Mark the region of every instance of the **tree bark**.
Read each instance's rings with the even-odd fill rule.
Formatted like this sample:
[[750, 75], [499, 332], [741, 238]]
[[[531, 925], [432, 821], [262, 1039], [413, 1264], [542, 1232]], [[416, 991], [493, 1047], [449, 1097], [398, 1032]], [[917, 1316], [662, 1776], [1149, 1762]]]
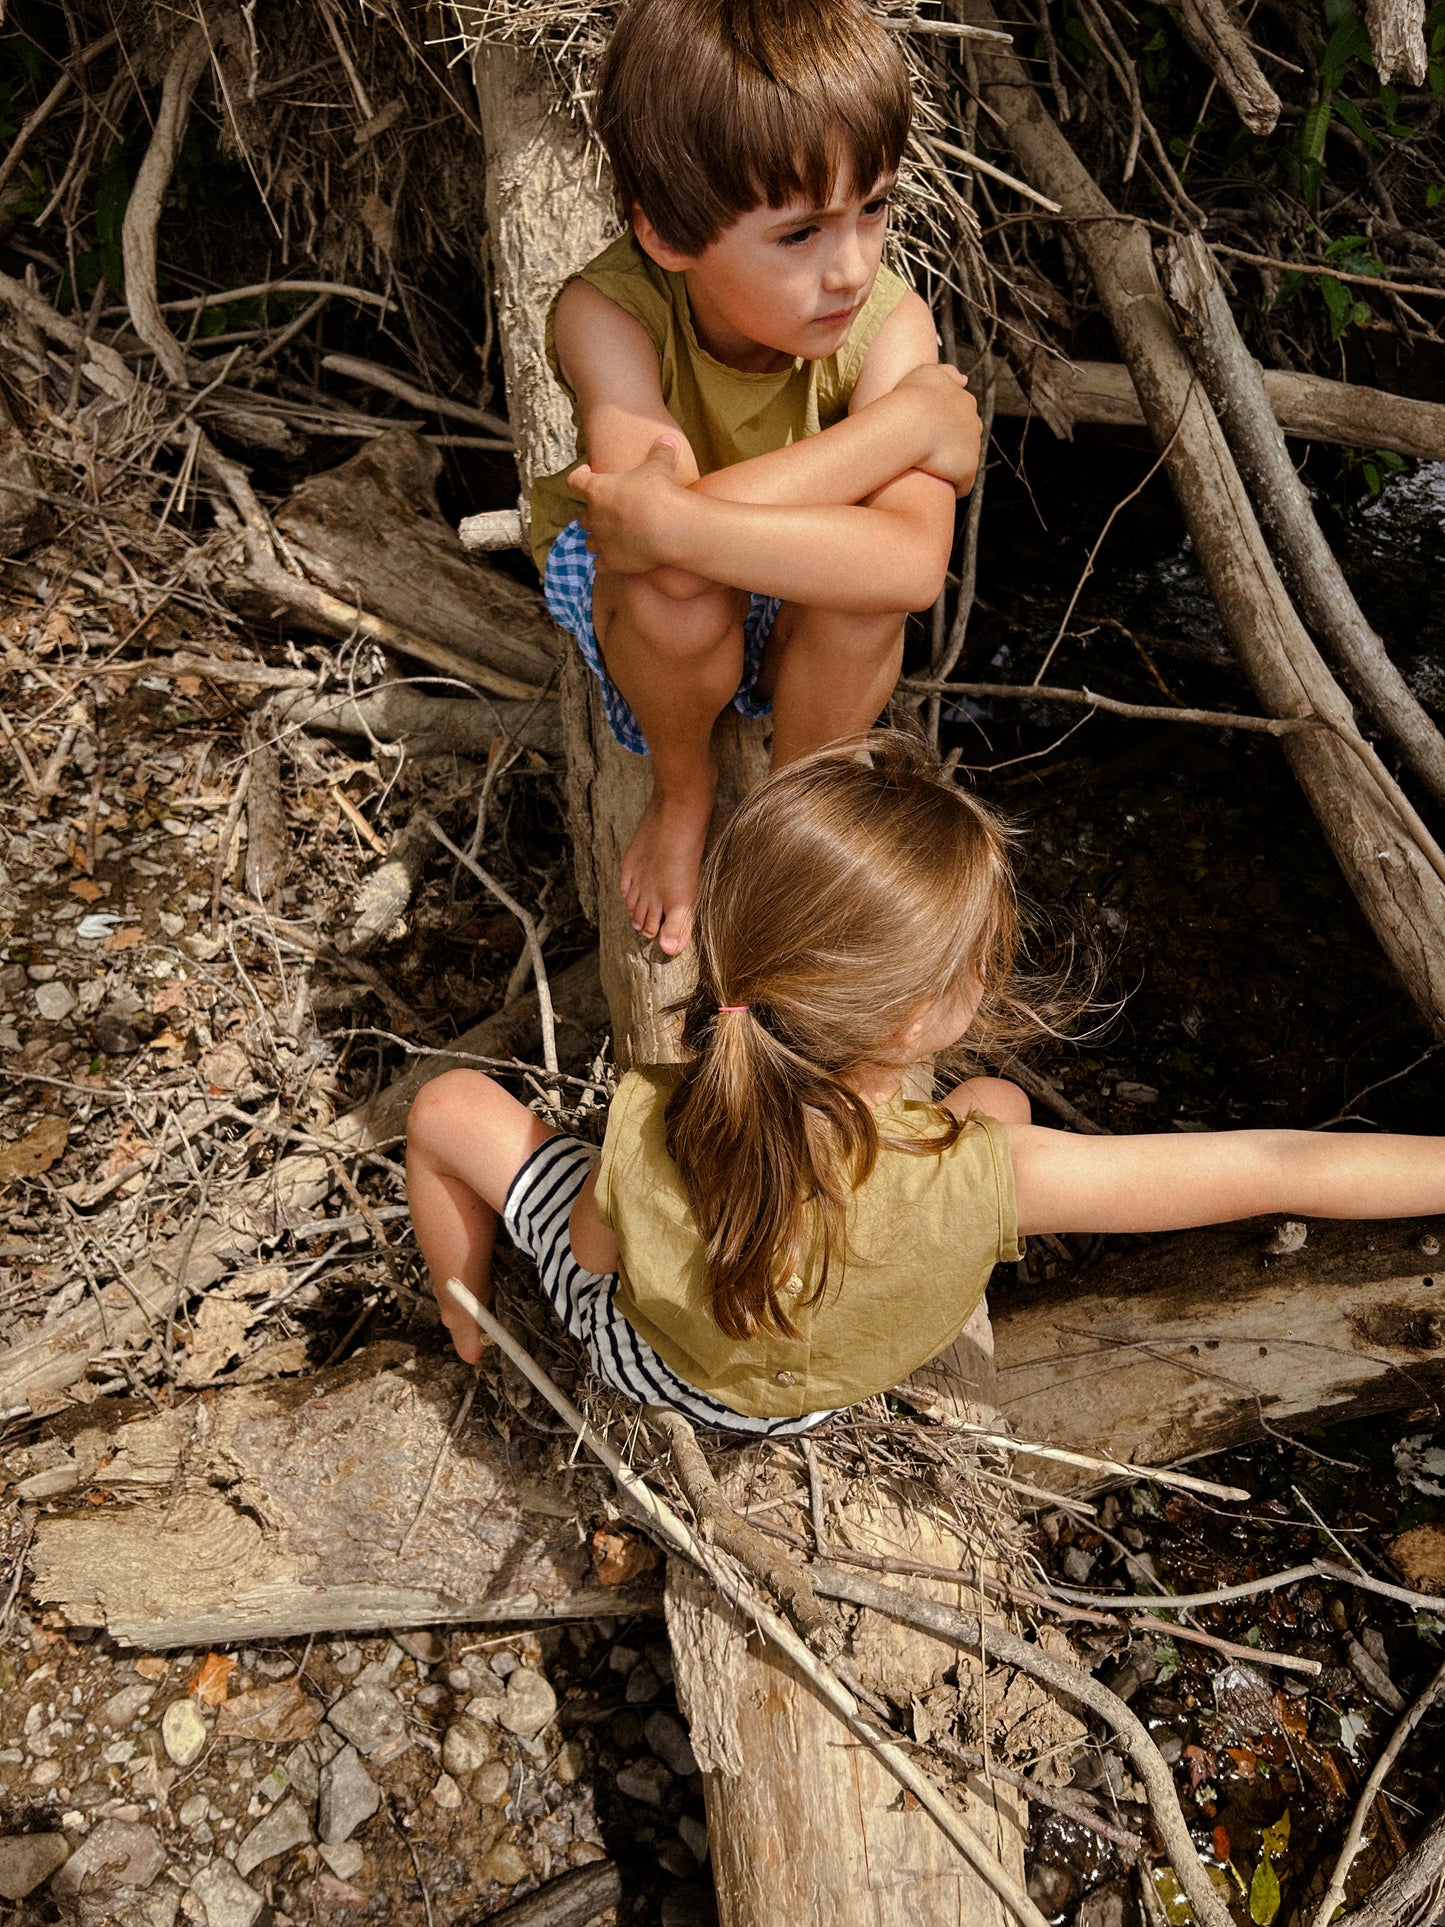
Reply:
[[1412, 85], [1420, 86], [1427, 78], [1428, 58], [1424, 34], [1426, 15], [1425, 0], [1367, 0], [1365, 22], [1381, 84], [1388, 84], [1397, 72], [1403, 72]]
[[1273, 132], [1281, 110], [1281, 99], [1265, 77], [1250, 43], [1245, 24], [1231, 0], [1183, 0], [1180, 23], [1192, 47], [1214, 74], [1246, 127], [1259, 136]]
[[[993, 1308], [1000, 1409], [1022, 1439], [1161, 1466], [1280, 1433], [1435, 1402], [1445, 1378], [1445, 1271], [1419, 1249], [1422, 1237], [1442, 1232], [1439, 1219], [1375, 1224], [1313, 1223], [1301, 1251], [1270, 1259], [1262, 1251], [1272, 1225], [1255, 1221], [1163, 1240], [1095, 1264], [1061, 1292], [1057, 1283], [1006, 1293]], [[1098, 1475], [1024, 1458], [1023, 1474], [1065, 1489], [1099, 1482]]]
[[[29, 491], [39, 491], [42, 485], [23, 434], [2, 390], [0, 390], [0, 551], [7, 555], [16, 555], [43, 539], [52, 526], [51, 511]], [[17, 484], [15, 488], [7, 490], [6, 482]]]
[[1271, 409], [1258, 366], [1242, 340], [1208, 252], [1199, 235], [1185, 235], [1162, 250], [1166, 290], [1189, 351], [1274, 548], [1281, 571], [1303, 615], [1344, 669], [1351, 685], [1439, 803], [1445, 803], [1445, 740], [1415, 697], [1360, 608], [1321, 529]]
[[59, 1607], [70, 1624], [99, 1627], [123, 1642], [152, 1649], [460, 1621], [477, 1624], [658, 1610], [656, 1578], [616, 1588], [598, 1584], [578, 1520], [603, 1515], [604, 1481], [584, 1464], [559, 1474], [540, 1442], [502, 1439], [484, 1423], [450, 1431], [474, 1375], [456, 1360], [388, 1340], [309, 1378], [206, 1393], [201, 1403], [137, 1420], [118, 1400], [94, 1406], [66, 1449], [45, 1440], [33, 1455], [55, 1461], [40, 1474], [75, 1512], [41, 1517], [31, 1552], [36, 1599]]
[[404, 682], [361, 690], [353, 699], [334, 687], [320, 694], [310, 690], [289, 692], [272, 704], [271, 713], [279, 725], [403, 745], [411, 758], [450, 754], [485, 758], [493, 741], [505, 737], [548, 755], [560, 753], [561, 733], [556, 701], [523, 702], [496, 698], [478, 689], [470, 698], [430, 696]]
[[[1445, 888], [1379, 780], [1346, 739], [1358, 736], [1350, 708], [1299, 620], [1271, 558], [1219, 426], [1162, 299], [1146, 228], [1117, 214], [1048, 114], [1018, 57], [982, 42], [974, 55], [984, 95], [1026, 176], [1063, 205], [1075, 249], [1087, 263], [1167, 468], [1200, 564], [1227, 631], [1266, 711], [1281, 716], [1319, 715], [1332, 727], [1287, 738], [1283, 749], [1360, 904], [1411, 997], [1433, 1030], [1445, 1035]], [[967, 19], [992, 28], [999, 22], [988, 0], [963, 0]]]
[[[1421, 460], [1445, 460], [1445, 404], [1415, 399], [1372, 388], [1288, 371], [1264, 369], [1261, 376], [1271, 410], [1284, 433], [1291, 438], [1352, 447], [1383, 448]], [[1113, 362], [1073, 361], [1059, 363], [1053, 380], [1065, 396], [1072, 422], [1121, 427], [1145, 427], [1145, 415], [1127, 365]], [[1007, 418], [1025, 418], [1036, 412], [1013, 371], [1004, 362], [993, 361], [996, 413]], [[960, 362], [969, 373], [974, 361], [965, 355]]]

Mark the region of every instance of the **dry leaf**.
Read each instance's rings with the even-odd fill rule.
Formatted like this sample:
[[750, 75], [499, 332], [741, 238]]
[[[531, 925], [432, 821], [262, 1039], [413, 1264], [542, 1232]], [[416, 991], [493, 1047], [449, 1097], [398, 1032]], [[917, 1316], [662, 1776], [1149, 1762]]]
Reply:
[[104, 891], [101, 885], [87, 876], [71, 882], [68, 887], [69, 892], [87, 903], [93, 903], [103, 897]]
[[293, 1677], [274, 1684], [243, 1693], [226, 1703], [219, 1712], [215, 1729], [216, 1737], [236, 1737], [272, 1744], [296, 1742], [309, 1738], [319, 1726], [324, 1711], [321, 1703], [305, 1694], [297, 1678]]
[[188, 985], [172, 981], [164, 984], [157, 990], [151, 1002], [151, 1011], [158, 1016], [168, 1010], [178, 1007], [187, 1008]]
[[142, 1678], [152, 1681], [158, 1681], [166, 1677], [170, 1663], [163, 1657], [156, 1655], [147, 1655], [137, 1659], [134, 1663], [134, 1669]]
[[227, 1041], [200, 1055], [198, 1067], [213, 1091], [226, 1092], [238, 1090], [249, 1081], [251, 1074], [249, 1058], [241, 1045]]
[[184, 1386], [207, 1385], [243, 1348], [246, 1331], [254, 1315], [246, 1306], [226, 1297], [214, 1294], [204, 1299], [197, 1317], [191, 1341], [178, 1373], [178, 1383]]
[[380, 252], [389, 252], [392, 248], [394, 229], [394, 209], [374, 192], [368, 194], [361, 204], [360, 217], [374, 245]]
[[658, 1565], [659, 1554], [648, 1541], [610, 1524], [593, 1532], [591, 1540], [591, 1553], [595, 1577], [603, 1586], [622, 1586]]
[[65, 1152], [68, 1139], [68, 1125], [65, 1117], [51, 1116], [43, 1119], [24, 1138], [0, 1148], [0, 1182], [25, 1177], [32, 1177], [51, 1168]]
[[200, 677], [192, 675], [181, 675], [176, 678], [175, 685], [176, 691], [184, 696], [192, 698], [200, 694], [203, 685]]
[[147, 1048], [154, 1050], [174, 1049], [183, 1047], [186, 1041], [186, 1036], [166, 1027], [157, 1033], [149, 1042]]
[[103, 949], [112, 952], [124, 951], [137, 945], [144, 940], [144, 932], [141, 927], [133, 926], [112, 931], [103, 941]]
[[261, 1346], [238, 1366], [227, 1382], [239, 1385], [249, 1385], [305, 1371], [309, 1363], [309, 1341], [303, 1337], [290, 1337]]
[[212, 1652], [208, 1654], [189, 1684], [188, 1690], [205, 1704], [219, 1707], [227, 1700], [229, 1676], [237, 1664], [234, 1656]]

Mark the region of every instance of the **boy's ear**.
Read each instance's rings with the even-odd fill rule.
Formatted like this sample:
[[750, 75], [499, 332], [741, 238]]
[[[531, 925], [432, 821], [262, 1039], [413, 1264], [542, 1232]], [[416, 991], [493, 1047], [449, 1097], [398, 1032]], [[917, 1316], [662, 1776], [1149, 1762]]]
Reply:
[[674, 248], [661, 237], [641, 207], [634, 204], [631, 213], [631, 223], [636, 240], [645, 253], [666, 272], [681, 273], [693, 265], [694, 257]]

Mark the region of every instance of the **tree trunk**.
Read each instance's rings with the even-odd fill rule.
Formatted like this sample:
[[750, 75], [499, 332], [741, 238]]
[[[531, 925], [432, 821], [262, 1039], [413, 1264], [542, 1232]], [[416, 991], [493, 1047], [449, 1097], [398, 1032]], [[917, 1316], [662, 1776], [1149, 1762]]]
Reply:
[[94, 1406], [67, 1445], [44, 1440], [31, 1455], [52, 1461], [23, 1481], [51, 1498], [74, 1493], [75, 1512], [41, 1517], [32, 1549], [35, 1598], [60, 1608], [71, 1625], [98, 1626], [125, 1643], [153, 1649], [457, 1621], [480, 1624], [657, 1610], [657, 1576], [618, 1588], [598, 1584], [578, 1519], [602, 1518], [605, 1481], [584, 1463], [559, 1474], [540, 1441], [504, 1441], [486, 1423], [450, 1430], [474, 1379], [470, 1367], [390, 1341], [370, 1346], [345, 1364], [303, 1379], [204, 1394], [201, 1402], [138, 1420], [117, 1400]]
[[[1299, 620], [1271, 559], [1220, 428], [1172, 322], [1160, 288], [1146, 228], [1117, 214], [1048, 114], [1018, 57], [982, 42], [974, 56], [985, 97], [1027, 178], [1063, 205], [1073, 245], [1086, 261], [1171, 479], [1194, 549], [1224, 624], [1266, 711], [1279, 716], [1320, 715], [1331, 727], [1287, 738], [1283, 749], [1362, 908], [1421, 1014], [1437, 1033], [1445, 1034], [1445, 891], [1433, 866], [1381, 786], [1384, 770], [1372, 770], [1345, 738], [1359, 738], [1348, 704]], [[980, 26], [999, 27], [989, 0], [963, 0], [967, 17]]]

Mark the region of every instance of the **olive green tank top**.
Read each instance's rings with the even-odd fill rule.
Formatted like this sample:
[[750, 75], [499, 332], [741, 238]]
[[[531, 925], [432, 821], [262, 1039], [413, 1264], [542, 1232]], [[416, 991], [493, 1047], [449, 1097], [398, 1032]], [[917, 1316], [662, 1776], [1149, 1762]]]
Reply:
[[681, 1072], [668, 1067], [628, 1072], [611, 1104], [596, 1191], [598, 1214], [617, 1239], [620, 1256], [616, 1308], [677, 1375], [738, 1413], [759, 1417], [794, 1417], [855, 1402], [896, 1385], [952, 1343], [982, 1299], [994, 1263], [1020, 1258], [1012, 1162], [1004, 1126], [973, 1113], [952, 1145], [929, 1156], [899, 1149], [886, 1138], [937, 1137], [952, 1119], [939, 1106], [898, 1097], [875, 1113], [883, 1141], [873, 1173], [853, 1195], [847, 1214], [848, 1263], [817, 1303], [806, 1303], [818, 1281], [818, 1259], [806, 1261], [785, 1287], [801, 1302], [790, 1314], [801, 1336], [793, 1341], [767, 1332], [743, 1341], [723, 1334], [712, 1315], [700, 1235], [666, 1144], [666, 1106]]
[[[791, 366], [768, 374], [739, 371], [709, 355], [696, 338], [683, 274], [665, 272], [644, 253], [629, 230], [579, 271], [582, 277], [642, 325], [658, 349], [664, 405], [686, 434], [703, 475], [790, 444], [843, 419], [867, 354], [883, 323], [908, 290], [897, 274], [882, 268], [841, 349], [819, 360], [795, 359]], [[556, 534], [574, 518], [583, 504], [567, 490], [565, 477], [586, 455], [575, 399], [559, 371], [554, 340], [555, 300], [546, 324], [546, 352], [552, 372], [572, 402], [578, 437], [576, 458], [563, 471], [535, 480], [531, 493], [531, 545], [540, 572]]]

